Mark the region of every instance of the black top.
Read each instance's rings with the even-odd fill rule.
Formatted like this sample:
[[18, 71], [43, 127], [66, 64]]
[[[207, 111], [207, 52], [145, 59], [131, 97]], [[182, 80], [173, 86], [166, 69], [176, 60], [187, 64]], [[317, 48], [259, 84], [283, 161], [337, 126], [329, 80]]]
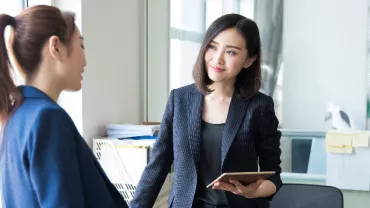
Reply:
[[224, 191], [216, 190], [209, 188], [208, 189], [205, 187], [221, 175], [221, 151], [222, 135], [224, 127], [224, 124], [212, 124], [202, 121], [201, 134], [201, 139], [199, 173], [199, 177], [197, 191], [195, 199], [196, 199], [196, 204], [200, 204], [204, 203], [218, 207], [227, 207], [227, 201], [226, 196]]

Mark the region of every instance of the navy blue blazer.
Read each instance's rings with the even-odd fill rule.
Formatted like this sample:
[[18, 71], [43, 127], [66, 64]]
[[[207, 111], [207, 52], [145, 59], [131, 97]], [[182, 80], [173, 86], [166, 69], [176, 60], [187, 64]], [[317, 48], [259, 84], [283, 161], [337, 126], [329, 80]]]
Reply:
[[[152, 207], [172, 164], [174, 164], [174, 178], [169, 197], [169, 207], [191, 208], [193, 203], [197, 185], [200, 155], [201, 129], [201, 124], [203, 97], [194, 84], [171, 91], [167, 104], [158, 137], [153, 148], [150, 161], [144, 171], [136, 190], [134, 198], [131, 202], [131, 208], [147, 208]], [[278, 121], [275, 115], [272, 97], [260, 93], [248, 99], [241, 99], [236, 96], [232, 97], [222, 138], [221, 155], [221, 166], [222, 172], [233, 172], [258, 171], [258, 165], [261, 171], [276, 171], [275, 175], [269, 178], [279, 190], [282, 184], [280, 176], [281, 168], [280, 151], [280, 142], [281, 132], [277, 130]], [[265, 208], [269, 206], [269, 201], [272, 197], [267, 198], [249, 199], [226, 191], [229, 207]]]
[[4, 142], [1, 151], [3, 153], [1, 166], [2, 174], [3, 207], [10, 208], [27, 207], [31, 208], [46, 207], [81, 208], [85, 207], [92, 208], [118, 207], [123, 208], [128, 207], [123, 198], [107, 177], [87, 144], [80, 135], [71, 118], [62, 108], [43, 92], [30, 86], [22, 86], [21, 90], [24, 98], [23, 102], [8, 121], [5, 129]]

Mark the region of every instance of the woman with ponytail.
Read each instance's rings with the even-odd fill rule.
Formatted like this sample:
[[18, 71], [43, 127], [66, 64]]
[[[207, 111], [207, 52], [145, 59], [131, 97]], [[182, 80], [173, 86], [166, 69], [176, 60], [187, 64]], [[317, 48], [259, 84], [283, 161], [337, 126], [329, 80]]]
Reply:
[[[36, 6], [25, 9], [20, 15], [14, 17], [4, 14], [0, 14], [0, 123], [3, 128], [1, 146], [2, 163], [0, 168], [1, 172], [3, 207], [73, 207], [80, 208], [87, 207], [91, 208], [98, 207], [128, 207], [123, 198], [107, 177], [88, 146], [78, 131], [69, 115], [57, 104], [57, 100], [62, 90], [77, 91], [81, 89], [82, 76], [86, 63], [83, 42], [80, 32], [74, 21], [74, 15], [50, 6]], [[25, 85], [17, 87], [13, 82], [11, 70], [10, 56], [15, 67], [24, 77]], [[6, 26], [11, 26], [11, 35], [7, 51], [4, 35]]]

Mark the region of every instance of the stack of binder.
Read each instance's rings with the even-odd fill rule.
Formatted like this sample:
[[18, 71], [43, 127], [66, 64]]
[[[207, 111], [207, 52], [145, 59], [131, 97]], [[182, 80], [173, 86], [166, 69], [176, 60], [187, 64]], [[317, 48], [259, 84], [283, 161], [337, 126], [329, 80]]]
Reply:
[[[133, 198], [138, 183], [141, 178], [143, 172], [150, 159], [150, 151], [156, 140], [122, 140], [103, 138], [99, 137], [93, 139], [93, 152], [99, 162], [110, 180], [127, 202], [129, 204]], [[173, 173], [169, 173], [159, 193], [153, 208], [164, 208], [168, 207], [168, 198], [173, 179]]]
[[158, 134], [159, 129], [159, 125], [137, 125], [125, 123], [126, 124], [108, 124], [107, 127], [107, 133], [108, 137], [112, 138], [127, 139], [125, 138], [138, 139], [151, 139], [151, 138], [155, 139], [157, 134]]

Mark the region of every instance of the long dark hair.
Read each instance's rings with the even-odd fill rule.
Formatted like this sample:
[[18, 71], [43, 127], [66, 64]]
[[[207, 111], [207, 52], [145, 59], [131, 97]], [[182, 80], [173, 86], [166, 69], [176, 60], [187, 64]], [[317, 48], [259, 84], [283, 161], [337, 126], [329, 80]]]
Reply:
[[236, 95], [243, 98], [248, 98], [258, 92], [261, 86], [261, 44], [259, 31], [258, 27], [254, 21], [238, 14], [228, 14], [220, 17], [213, 22], [209, 27], [206, 32], [195, 64], [193, 68], [193, 75], [197, 88], [204, 94], [208, 94], [212, 91], [208, 88], [214, 82], [208, 77], [204, 60], [205, 53], [210, 42], [221, 32], [230, 28], [236, 28], [244, 38], [246, 41], [246, 46], [249, 57], [256, 57], [256, 59], [252, 65], [247, 70], [243, 70], [236, 76], [235, 91]]
[[9, 48], [17, 69], [27, 77], [31, 77], [33, 73], [37, 70], [42, 58], [42, 48], [51, 36], [57, 36], [64, 44], [69, 45], [75, 28], [75, 21], [74, 14], [69, 12], [61, 12], [57, 7], [43, 5], [26, 8], [21, 14], [15, 17], [5, 14], [0, 14], [0, 124], [4, 124], [7, 120], [12, 112], [22, 103], [22, 97], [21, 93], [15, 84], [12, 78], [12, 69], [8, 53], [6, 47], [4, 35], [6, 26], [11, 26], [12, 29], [9, 41]]

